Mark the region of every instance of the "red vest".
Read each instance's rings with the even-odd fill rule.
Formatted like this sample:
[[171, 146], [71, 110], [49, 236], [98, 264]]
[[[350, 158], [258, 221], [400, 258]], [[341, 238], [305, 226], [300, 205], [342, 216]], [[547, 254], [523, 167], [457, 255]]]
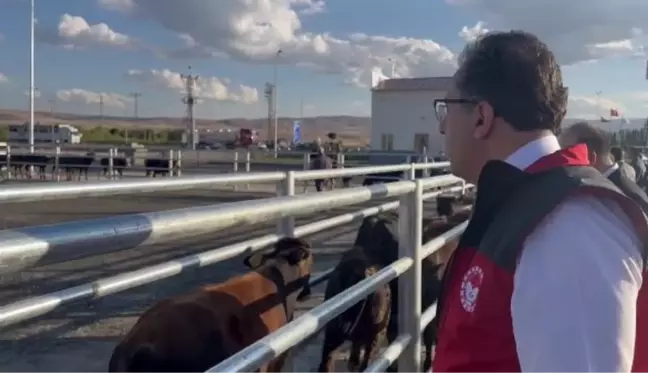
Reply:
[[[484, 167], [477, 186], [479, 193], [470, 223], [460, 241], [459, 245], [448, 265], [443, 282], [443, 293], [439, 301], [439, 329], [433, 371], [438, 372], [515, 372], [521, 370], [517, 354], [511, 319], [511, 300], [513, 291], [515, 267], [526, 234], [518, 234], [521, 238], [513, 250], [491, 250], [493, 245], [489, 229], [504, 233], [507, 227], [515, 227], [517, 223], [511, 214], [500, 213], [497, 220], [492, 218], [505, 208], [524, 214], [527, 202], [509, 204], [516, 192], [524, 188], [526, 198], [519, 201], [529, 201], [544, 194], [539, 187], [533, 196], [527, 194], [529, 187], [545, 174], [580, 169], [594, 176], [593, 170], [587, 166], [587, 147], [583, 144], [571, 148], [558, 151], [540, 159], [523, 172], [503, 162], [490, 162]], [[574, 187], [574, 192], [598, 195], [618, 201], [636, 224], [639, 233], [648, 238], [646, 221], [639, 207], [626, 197], [600, 174], [596, 172], [593, 180], [587, 179], [587, 187]], [[637, 337], [635, 349], [644, 353], [636, 353], [632, 371], [648, 371], [648, 323], [648, 286], [645, 281], [640, 291], [638, 303]], [[540, 214], [542, 218], [561, 201], [556, 200]], [[581, 181], [578, 177], [557, 175], [562, 180]], [[509, 216], [508, 221], [502, 221], [502, 215]], [[531, 232], [533, 228], [525, 230]]]

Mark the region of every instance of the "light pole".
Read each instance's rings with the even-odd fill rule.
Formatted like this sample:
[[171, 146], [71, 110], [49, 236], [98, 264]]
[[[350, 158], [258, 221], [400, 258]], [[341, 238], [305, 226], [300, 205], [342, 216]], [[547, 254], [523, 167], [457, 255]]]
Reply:
[[277, 67], [279, 55], [283, 52], [280, 48], [276, 54], [274, 63], [273, 68], [273, 84], [274, 88], [273, 97], [273, 113], [274, 117], [273, 119], [274, 123], [273, 127], [273, 137], [274, 141], [273, 145], [274, 153], [274, 158], [278, 158], [278, 125], [277, 102], [277, 82], [278, 78]]
[[35, 63], [34, 59], [35, 31], [35, 24], [34, 20], [35, 16], [35, 0], [31, 0], [30, 13], [30, 106], [30, 111], [29, 134], [28, 138], [30, 153], [34, 154], [34, 96], [35, 92], [34, 88], [35, 80], [35, 69], [34, 67]]

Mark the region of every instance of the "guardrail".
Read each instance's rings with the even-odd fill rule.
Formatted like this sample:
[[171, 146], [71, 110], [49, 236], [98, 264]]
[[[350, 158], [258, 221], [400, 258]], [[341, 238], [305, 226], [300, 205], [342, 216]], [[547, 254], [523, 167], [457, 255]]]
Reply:
[[186, 176], [178, 178], [168, 178], [153, 180], [129, 180], [95, 181], [54, 184], [37, 184], [13, 186], [6, 186], [0, 189], [0, 203], [15, 203], [87, 197], [105, 196], [196, 189], [207, 186], [213, 186], [273, 182], [282, 184], [278, 185], [277, 193], [282, 194], [284, 189], [294, 189], [294, 185], [283, 186], [290, 183], [289, 179], [293, 181], [305, 181], [323, 178], [335, 178], [385, 172], [404, 172], [404, 179], [413, 179], [417, 170], [428, 170], [449, 167], [449, 162], [439, 162], [437, 163], [420, 163], [340, 169], [304, 171], [270, 172], [254, 172], [224, 174], [209, 176]]
[[[462, 193], [467, 188], [463, 180], [451, 175], [303, 195], [294, 195], [294, 180], [354, 175], [362, 170], [358, 168], [301, 172], [271, 173], [268, 178], [281, 182], [280, 197], [152, 213], [114, 217], [19, 229], [0, 231], [0, 273], [9, 273], [37, 264], [60, 261], [83, 249], [98, 247], [109, 251], [135, 245], [149, 244], [161, 240], [175, 239], [227, 229], [234, 226], [249, 225], [280, 219], [277, 233], [163, 263], [17, 302], [0, 307], [0, 328], [38, 317], [73, 302], [102, 297], [176, 275], [190, 269], [209, 265], [266, 247], [284, 236], [304, 236], [352, 222], [383, 211], [399, 209], [399, 223], [400, 259], [375, 275], [350, 288], [284, 327], [214, 367], [210, 371], [250, 371], [321, 329], [325, 323], [343, 312], [379, 286], [403, 274], [399, 286], [408, 290], [399, 292], [401, 308], [399, 321], [401, 336], [372, 367], [376, 370], [389, 363], [396, 352], [403, 350], [401, 370], [416, 371], [420, 363], [420, 331], [434, 316], [434, 309], [420, 313], [420, 260], [437, 249], [447, 240], [459, 234], [466, 226], [460, 226], [422, 247], [421, 241], [422, 201], [448, 191]], [[382, 197], [399, 197], [399, 201], [393, 201], [297, 227], [293, 218], [345, 206], [358, 204]], [[369, 172], [404, 171], [411, 180], [415, 170], [448, 166], [436, 164], [411, 164], [368, 168]], [[149, 181], [144, 183], [157, 183], [150, 190], [174, 188], [160, 181]], [[313, 278], [312, 283], [325, 281], [328, 271]], [[28, 198], [15, 191], [14, 197], [33, 201], [34, 193]], [[424, 194], [425, 190], [450, 187]], [[80, 190], [74, 193], [100, 193]], [[56, 192], [46, 192], [39, 196], [52, 195]], [[147, 187], [139, 184], [139, 191]], [[239, 177], [258, 175], [244, 174]]]

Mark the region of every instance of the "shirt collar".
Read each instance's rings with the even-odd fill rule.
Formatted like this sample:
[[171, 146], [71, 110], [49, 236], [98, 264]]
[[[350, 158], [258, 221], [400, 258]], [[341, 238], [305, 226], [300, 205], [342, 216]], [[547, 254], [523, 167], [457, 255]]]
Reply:
[[549, 135], [530, 142], [521, 147], [508, 157], [505, 162], [519, 169], [523, 170], [527, 168], [539, 159], [545, 156], [553, 153], [561, 149], [559, 142], [556, 136], [552, 135]]
[[602, 173], [605, 177], [608, 177], [617, 170], [619, 169], [619, 164], [617, 163], [615, 163]]

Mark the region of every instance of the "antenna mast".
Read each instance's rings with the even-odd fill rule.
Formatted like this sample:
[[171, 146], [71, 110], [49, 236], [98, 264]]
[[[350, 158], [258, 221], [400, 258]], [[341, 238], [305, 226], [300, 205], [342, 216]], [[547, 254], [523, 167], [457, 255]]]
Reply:
[[197, 134], [194, 110], [197, 98], [194, 93], [196, 81], [199, 79], [199, 75], [191, 75], [191, 66], [189, 66], [189, 74], [182, 74], [181, 77], [185, 83], [186, 87], [186, 96], [181, 100], [186, 106], [186, 113], [187, 131], [190, 134], [187, 140], [191, 140], [191, 149], [196, 151], [197, 139]]
[[129, 94], [129, 96], [133, 98], [134, 108], [134, 118], [137, 119], [139, 118], [139, 108], [138, 104], [139, 102], [139, 97], [143, 96], [142, 95], [141, 93], [137, 92], [134, 92]]

